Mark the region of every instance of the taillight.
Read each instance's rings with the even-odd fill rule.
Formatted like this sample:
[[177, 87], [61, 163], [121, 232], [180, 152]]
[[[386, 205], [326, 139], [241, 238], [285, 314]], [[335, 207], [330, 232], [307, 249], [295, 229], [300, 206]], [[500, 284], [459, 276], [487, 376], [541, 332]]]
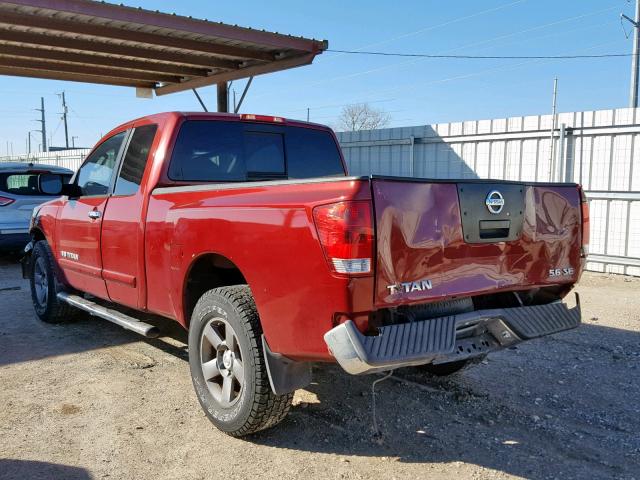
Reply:
[[6, 206], [14, 202], [15, 200], [11, 198], [0, 196], [0, 207]]
[[579, 189], [581, 200], [581, 214], [582, 219], [581, 241], [583, 257], [584, 256], [588, 255], [590, 228], [589, 205], [588, 200], [581, 186]]
[[374, 236], [370, 201], [344, 201], [314, 208], [313, 214], [320, 242], [331, 269], [337, 273], [354, 275], [371, 273], [372, 269]]

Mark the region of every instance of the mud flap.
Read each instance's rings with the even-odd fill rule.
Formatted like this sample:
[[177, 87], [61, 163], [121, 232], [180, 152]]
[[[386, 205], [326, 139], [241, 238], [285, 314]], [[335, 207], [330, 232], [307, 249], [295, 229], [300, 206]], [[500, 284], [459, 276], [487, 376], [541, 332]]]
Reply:
[[272, 391], [277, 395], [281, 395], [293, 392], [298, 389], [308, 386], [312, 382], [311, 362], [300, 362], [294, 361], [280, 354], [271, 351], [263, 334], [262, 336], [262, 342], [269, 380]]
[[22, 277], [24, 279], [30, 279], [31, 261], [32, 252], [34, 245], [33, 239], [25, 246], [22, 257], [20, 258]]

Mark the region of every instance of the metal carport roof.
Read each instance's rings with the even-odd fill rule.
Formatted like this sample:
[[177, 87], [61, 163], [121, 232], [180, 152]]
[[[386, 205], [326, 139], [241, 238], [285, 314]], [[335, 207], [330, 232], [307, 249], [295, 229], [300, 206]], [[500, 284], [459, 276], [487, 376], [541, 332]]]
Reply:
[[9, 75], [147, 88], [154, 89], [157, 96], [310, 64], [316, 55], [328, 48], [327, 42], [159, 12], [89, 0], [13, 0], [0, 2], [0, 75]]

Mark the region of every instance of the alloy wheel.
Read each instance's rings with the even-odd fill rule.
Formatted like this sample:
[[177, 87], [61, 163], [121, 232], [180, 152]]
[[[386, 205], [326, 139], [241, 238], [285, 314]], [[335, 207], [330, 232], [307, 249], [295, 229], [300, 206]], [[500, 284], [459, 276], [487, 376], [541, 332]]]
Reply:
[[202, 373], [209, 391], [215, 400], [224, 408], [228, 408], [234, 405], [240, 398], [245, 382], [243, 361], [236, 334], [228, 321], [220, 317], [216, 317], [209, 320], [203, 330], [200, 343]]

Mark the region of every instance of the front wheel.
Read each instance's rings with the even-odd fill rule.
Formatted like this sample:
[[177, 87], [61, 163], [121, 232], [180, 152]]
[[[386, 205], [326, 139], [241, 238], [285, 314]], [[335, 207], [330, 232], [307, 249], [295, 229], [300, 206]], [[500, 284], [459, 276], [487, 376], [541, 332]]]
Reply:
[[35, 243], [32, 254], [31, 265], [30, 285], [32, 300], [36, 314], [43, 321], [47, 323], [60, 323], [71, 320], [77, 317], [78, 311], [69, 305], [60, 301], [57, 297], [57, 293], [62, 290], [62, 286], [59, 281], [57, 267], [51, 249], [46, 241], [42, 240]]
[[189, 331], [189, 360], [192, 379], [198, 399], [208, 417], [217, 428], [232, 436], [240, 437], [274, 426], [284, 419], [291, 406], [293, 394], [275, 395], [270, 387], [261, 341], [262, 330], [254, 301], [248, 286], [239, 285], [212, 289], [203, 294], [197, 303], [192, 315]]

